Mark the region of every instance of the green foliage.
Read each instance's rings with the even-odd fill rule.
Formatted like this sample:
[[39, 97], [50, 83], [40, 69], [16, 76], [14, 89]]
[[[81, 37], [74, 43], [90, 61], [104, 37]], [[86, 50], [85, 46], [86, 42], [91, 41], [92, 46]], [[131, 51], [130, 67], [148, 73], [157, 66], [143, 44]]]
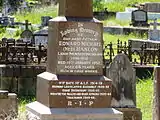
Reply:
[[103, 11], [105, 8], [105, 0], [93, 0], [93, 6], [95, 11]]
[[140, 3], [151, 2], [159, 2], [159, 0], [114, 0], [111, 2], [107, 2], [105, 5], [106, 8], [107, 6], [109, 12], [110, 11], [117, 12], [120, 11], [124, 11], [125, 9], [125, 7], [130, 7], [134, 4]]

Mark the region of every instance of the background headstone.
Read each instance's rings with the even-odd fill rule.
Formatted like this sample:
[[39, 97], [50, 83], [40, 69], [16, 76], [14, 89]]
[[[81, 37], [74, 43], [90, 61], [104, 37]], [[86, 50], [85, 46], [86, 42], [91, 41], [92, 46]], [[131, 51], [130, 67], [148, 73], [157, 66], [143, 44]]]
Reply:
[[40, 44], [45, 46], [46, 47], [47, 47], [48, 41], [48, 27], [45, 27], [40, 30], [35, 32], [34, 31], [33, 37], [34, 35], [34, 42], [35, 46], [38, 46]]
[[157, 23], [157, 19], [155, 19], [153, 23], [153, 29], [150, 29], [149, 32], [148, 39], [151, 40], [156, 41], [160, 41], [160, 30], [158, 28], [159, 23]]
[[42, 16], [41, 19], [41, 23], [42, 27], [48, 26], [49, 22], [50, 18], [51, 19], [53, 18], [49, 16]]
[[135, 107], [136, 105], [136, 79], [135, 72], [127, 56], [123, 54], [118, 54], [113, 60], [113, 61], [106, 70], [106, 76], [110, 79], [112, 80], [112, 85], [113, 83], [112, 90], [112, 97], [111, 106], [114, 107], [118, 108], [131, 107]]
[[137, 25], [137, 27], [140, 26], [138, 27], [145, 26], [147, 27], [148, 25], [149, 27], [148, 20], [147, 12], [142, 10], [136, 10], [132, 12], [132, 25], [136, 27]]
[[148, 2], [144, 4], [144, 10], [148, 12], [154, 12], [159, 13], [160, 11], [160, 2]]

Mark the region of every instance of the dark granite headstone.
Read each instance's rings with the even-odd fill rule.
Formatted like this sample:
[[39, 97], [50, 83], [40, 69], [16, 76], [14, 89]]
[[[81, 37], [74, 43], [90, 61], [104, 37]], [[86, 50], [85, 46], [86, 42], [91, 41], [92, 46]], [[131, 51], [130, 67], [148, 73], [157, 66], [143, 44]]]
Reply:
[[148, 21], [148, 19], [147, 12], [142, 10], [136, 10], [132, 12], [132, 25], [135, 27], [147, 26], [145, 27], [149, 26]]
[[41, 19], [41, 25], [42, 27], [47, 26], [48, 26], [49, 20], [53, 18], [49, 16], [42, 16]]

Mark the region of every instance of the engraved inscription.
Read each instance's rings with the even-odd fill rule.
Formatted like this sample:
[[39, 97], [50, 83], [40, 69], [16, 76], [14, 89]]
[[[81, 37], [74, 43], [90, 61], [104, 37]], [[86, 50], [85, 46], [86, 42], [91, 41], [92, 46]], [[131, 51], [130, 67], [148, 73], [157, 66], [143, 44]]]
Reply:
[[[91, 107], [98, 106], [103, 102], [103, 108], [107, 103], [108, 105], [107, 100], [108, 102], [111, 98], [111, 82], [105, 81], [95, 81], [91, 80], [87, 81], [86, 80], [80, 81], [65, 81], [59, 80], [61, 81], [56, 81], [52, 82], [51, 87], [50, 85], [50, 90], [49, 95], [54, 98], [52, 99], [57, 101], [55, 102], [58, 104], [60, 104], [66, 107]], [[103, 99], [104, 101], [102, 101]]]
[[101, 26], [98, 25], [100, 24], [91, 23], [85, 22], [87, 23], [77, 22], [73, 22], [63, 23], [64, 22], [60, 23], [59, 39], [58, 44], [58, 64], [57, 69], [58, 73], [65, 74], [81, 74], [86, 75], [84, 74], [91, 75], [102, 75], [103, 73], [103, 69], [102, 71], [103, 66], [102, 49], [102, 43]]

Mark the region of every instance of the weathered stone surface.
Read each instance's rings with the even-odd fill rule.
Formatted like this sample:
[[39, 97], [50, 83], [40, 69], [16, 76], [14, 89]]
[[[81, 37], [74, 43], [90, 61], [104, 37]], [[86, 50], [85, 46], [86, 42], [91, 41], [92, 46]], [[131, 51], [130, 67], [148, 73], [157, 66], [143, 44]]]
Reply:
[[8, 91], [4, 90], [0, 90], [0, 99], [4, 99], [8, 98]]
[[38, 102], [34, 102], [30, 104], [29, 103], [26, 107], [27, 115], [27, 120], [54, 120], [52, 119], [57, 120], [90, 120], [123, 120], [123, 114], [120, 112], [112, 108], [95, 108], [97, 109], [89, 108], [62, 108], [58, 109], [53, 108], [49, 108]]
[[0, 99], [0, 118], [3, 120], [5, 120], [5, 118], [9, 117], [13, 118], [17, 116], [18, 112], [18, 108], [17, 95], [13, 93], [9, 93], [7, 97], [7, 98]]
[[116, 108], [117, 110], [123, 113], [124, 120], [142, 120], [142, 114], [140, 110], [141, 109], [135, 108]]
[[59, 0], [59, 16], [74, 17], [83, 17], [81, 18], [85, 17], [89, 18], [90, 17], [92, 18], [93, 17], [92, 4], [92, 0]]
[[107, 71], [106, 74], [107, 77], [112, 80], [113, 87], [112, 88], [112, 97], [111, 106], [114, 107], [135, 107], [136, 105], [136, 83], [135, 72], [127, 56], [123, 54], [118, 54], [113, 60], [113, 61], [109, 66], [106, 71]]
[[144, 4], [144, 10], [148, 12], [154, 12], [159, 13], [160, 11], [160, 2], [148, 2]]
[[[157, 30], [159, 23], [158, 24], [157, 20], [156, 18], [152, 24], [153, 25], [153, 29], [150, 29], [149, 32], [148, 36], [149, 40], [160, 41], [160, 30], [158, 28]], [[150, 22], [150, 24], [151, 24], [151, 23]]]

